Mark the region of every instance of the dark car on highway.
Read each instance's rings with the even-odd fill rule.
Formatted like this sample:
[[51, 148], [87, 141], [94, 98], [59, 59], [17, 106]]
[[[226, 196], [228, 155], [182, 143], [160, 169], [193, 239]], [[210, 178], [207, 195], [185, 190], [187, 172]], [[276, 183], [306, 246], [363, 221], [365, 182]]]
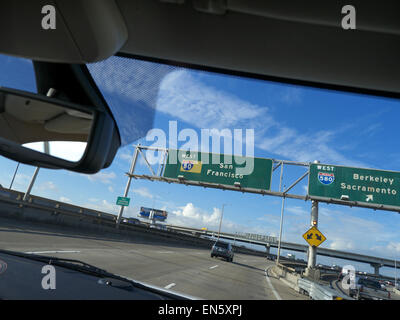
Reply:
[[386, 300], [390, 299], [390, 293], [386, 289], [382, 287], [379, 281], [363, 277], [356, 277], [356, 288], [350, 290], [350, 296], [351, 296], [358, 300], [364, 299], [371, 300]]
[[211, 257], [221, 257], [226, 259], [227, 261], [232, 262], [233, 260], [234, 254], [232, 246], [230, 243], [219, 241], [217, 241], [212, 247], [211, 253]]

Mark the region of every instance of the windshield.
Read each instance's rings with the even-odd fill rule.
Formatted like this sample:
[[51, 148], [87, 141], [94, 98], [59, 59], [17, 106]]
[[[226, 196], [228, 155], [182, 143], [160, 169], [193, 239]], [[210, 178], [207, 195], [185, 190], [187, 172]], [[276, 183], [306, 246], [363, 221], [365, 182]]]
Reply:
[[[342, 268], [379, 279], [383, 277], [395, 280], [395, 263], [400, 255], [399, 217], [400, 171], [399, 133], [400, 103], [398, 99], [321, 89], [140, 60], [135, 58], [115, 56], [103, 61], [87, 65], [90, 74], [110, 108], [119, 130], [122, 144], [111, 166], [93, 175], [46, 169], [20, 164], [0, 157], [1, 249], [80, 260], [99, 268], [168, 290], [206, 299], [288, 299], [310, 299], [281, 283], [278, 276], [284, 267], [296, 276], [317, 269], [322, 276], [319, 283], [325, 286], [337, 279]], [[0, 56], [0, 86], [36, 92], [35, 76], [31, 61]], [[235, 257], [210, 256], [213, 243], [226, 249], [231, 243]], [[75, 146], [60, 148], [60, 153], [74, 154]], [[173, 164], [174, 150], [183, 150]], [[314, 261], [310, 260], [313, 251], [316, 255]], [[314, 267], [306, 271], [310, 262]]]

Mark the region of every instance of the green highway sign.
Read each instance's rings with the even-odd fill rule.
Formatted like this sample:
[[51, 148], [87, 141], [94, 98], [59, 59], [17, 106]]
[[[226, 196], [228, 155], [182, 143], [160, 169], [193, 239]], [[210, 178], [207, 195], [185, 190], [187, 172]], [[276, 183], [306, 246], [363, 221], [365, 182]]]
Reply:
[[354, 201], [372, 204], [400, 207], [400, 172], [387, 171], [371, 169], [356, 168], [322, 164], [311, 164], [309, 178], [308, 195], [311, 197], [320, 197], [330, 199], [335, 199], [349, 201]]
[[118, 197], [117, 200], [116, 204], [118, 205], [125, 206], [129, 206], [130, 198], [126, 197]]
[[251, 188], [265, 190], [270, 190], [273, 164], [273, 160], [269, 159], [244, 157], [210, 153], [184, 151], [169, 149], [168, 156], [163, 176], [167, 178], [183, 178], [186, 180], [211, 183], [234, 186], [235, 185], [245, 188]]

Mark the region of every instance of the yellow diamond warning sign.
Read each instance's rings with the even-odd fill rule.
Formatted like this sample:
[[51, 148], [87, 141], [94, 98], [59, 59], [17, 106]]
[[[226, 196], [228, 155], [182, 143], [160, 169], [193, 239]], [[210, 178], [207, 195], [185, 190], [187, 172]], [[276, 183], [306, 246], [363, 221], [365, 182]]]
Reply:
[[326, 237], [315, 227], [311, 227], [304, 235], [303, 233], [303, 238], [307, 241], [309, 245], [318, 247], [318, 246], [326, 240]]

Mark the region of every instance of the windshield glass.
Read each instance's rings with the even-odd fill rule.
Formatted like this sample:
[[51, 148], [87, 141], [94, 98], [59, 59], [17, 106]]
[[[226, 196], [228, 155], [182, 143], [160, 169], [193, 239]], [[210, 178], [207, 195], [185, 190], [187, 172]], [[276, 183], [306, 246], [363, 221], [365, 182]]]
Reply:
[[[305, 271], [309, 262], [324, 275], [321, 284], [329, 285], [332, 279], [337, 280], [342, 267], [368, 277], [395, 277], [395, 261], [400, 257], [399, 214], [400, 200], [399, 100], [243, 77], [122, 57], [113, 57], [86, 66], [111, 110], [121, 135], [122, 145], [110, 167], [91, 175], [32, 167], [0, 157], [0, 204], [4, 207], [1, 217], [0, 240], [2, 249], [51, 255], [80, 260], [111, 272], [166, 289], [205, 299], [276, 299], [275, 291], [281, 299], [309, 299], [278, 282], [276, 265], [285, 265], [299, 274]], [[32, 62], [20, 59], [0, 57], [0, 86], [36, 92]], [[213, 243], [223, 248], [233, 247], [234, 258], [210, 256]], [[176, 149], [183, 150], [175, 163], [170, 162]], [[317, 248], [315, 261], [308, 261], [313, 247]], [[62, 149], [72, 155], [76, 148], [72, 145]], [[238, 156], [225, 159], [224, 155]], [[246, 284], [246, 290], [237, 290]], [[228, 243], [215, 242], [222, 239]]]
[[20, 58], [3, 55], [0, 54], [0, 87], [5, 87], [32, 92], [37, 92], [36, 84], [35, 75], [32, 61], [27, 59]]

